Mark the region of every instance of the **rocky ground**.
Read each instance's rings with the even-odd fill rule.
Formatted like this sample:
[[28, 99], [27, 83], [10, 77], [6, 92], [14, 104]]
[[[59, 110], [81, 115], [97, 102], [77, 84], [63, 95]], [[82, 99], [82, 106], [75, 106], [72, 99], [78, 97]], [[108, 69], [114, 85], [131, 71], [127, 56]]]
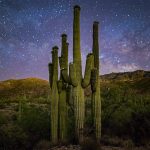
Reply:
[[[103, 146], [98, 150], [150, 150], [149, 148], [139, 147], [129, 148], [117, 147], [107, 146]], [[68, 146], [60, 146], [62, 147], [57, 146], [50, 149], [51, 150], [81, 150], [81, 147], [78, 145], [70, 145]]]

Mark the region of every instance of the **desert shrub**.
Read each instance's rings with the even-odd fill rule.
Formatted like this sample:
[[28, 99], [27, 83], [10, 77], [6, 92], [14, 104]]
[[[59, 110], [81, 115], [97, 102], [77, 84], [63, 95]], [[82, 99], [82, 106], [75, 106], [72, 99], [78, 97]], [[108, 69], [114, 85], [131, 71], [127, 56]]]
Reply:
[[150, 139], [150, 112], [148, 111], [142, 112], [144, 111], [140, 111], [138, 112], [133, 112], [132, 115], [132, 119], [130, 123], [130, 128], [131, 126], [130, 130], [131, 136], [134, 142], [138, 145], [143, 144], [147, 144], [144, 142]]
[[146, 143], [149, 138], [150, 140], [150, 103], [149, 98], [150, 98], [147, 94], [147, 96], [140, 94], [136, 93], [126, 87], [123, 88], [118, 86], [116, 89], [112, 88], [109, 88], [109, 90], [105, 89], [101, 95], [102, 99], [102, 134], [107, 134], [111, 136], [126, 137], [132, 141], [136, 144], [141, 144], [139, 145]]
[[27, 106], [29, 107], [24, 108], [22, 113], [21, 118], [18, 122], [19, 126], [27, 133], [29, 137], [28, 139], [30, 142], [30, 146], [32, 146], [38, 141], [42, 139], [46, 139], [48, 140], [50, 136], [50, 119], [49, 112], [45, 110], [35, 106], [33, 107]]
[[23, 101], [20, 102], [18, 106], [19, 109], [16, 109], [16, 107], [14, 112], [13, 109], [8, 111], [4, 111], [3, 113], [0, 113], [0, 149], [26, 149], [33, 149], [33, 146], [39, 141], [45, 139], [45, 140], [49, 140], [50, 136], [50, 113], [47, 108], [48, 106], [45, 105], [41, 107], [40, 105], [30, 105], [27, 103]]
[[0, 113], [0, 127], [4, 124], [6, 124], [8, 122], [6, 116], [2, 113]]
[[4, 100], [2, 99], [0, 99], [0, 109], [1, 109], [5, 108], [5, 104], [6, 105]]
[[4, 124], [4, 125], [0, 127], [0, 149], [7, 149], [5, 150], [9, 149], [7, 150], [14, 149], [20, 149], [20, 147], [23, 149], [25, 149], [27, 143], [27, 139], [28, 137], [26, 133], [17, 125], [13, 123], [8, 123], [10, 124]]
[[134, 144], [132, 140], [130, 139], [125, 139], [127, 140], [123, 140], [122, 145], [124, 147], [129, 150], [130, 148], [131, 150], [134, 146]]

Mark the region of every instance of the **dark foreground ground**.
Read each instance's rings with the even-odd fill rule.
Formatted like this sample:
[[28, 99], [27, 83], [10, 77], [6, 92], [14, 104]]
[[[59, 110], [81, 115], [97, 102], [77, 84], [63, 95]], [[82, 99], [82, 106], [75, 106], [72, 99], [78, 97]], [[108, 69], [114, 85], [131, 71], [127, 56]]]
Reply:
[[[149, 150], [150, 148], [146, 147], [132, 147], [130, 148], [126, 147], [128, 148], [122, 147], [118, 147], [110, 146], [106, 146], [102, 145], [99, 149], [100, 150]], [[69, 146], [56, 147], [49, 149], [52, 150], [82, 150], [80, 146], [78, 145], [71, 145]], [[92, 150], [94, 150], [93, 148]]]
[[[146, 150], [150, 150], [150, 72], [134, 72], [132, 73], [124, 73], [114, 74], [114, 73], [107, 75], [101, 77], [101, 90], [102, 112], [102, 144], [101, 149], [99, 145], [99, 150]], [[50, 140], [50, 112], [49, 85], [48, 81], [43, 80], [34, 78], [30, 78], [26, 79], [14, 80], [1, 81], [0, 84], [0, 150], [33, 150], [31, 149], [40, 150], [47, 150], [51, 147]], [[90, 117], [91, 99], [90, 95], [91, 93], [90, 88], [85, 89], [86, 103], [86, 128], [85, 137], [89, 137], [90, 123], [91, 118]], [[82, 149], [80, 146], [69, 146], [55, 147], [51, 148], [53, 150], [96, 150], [94, 145], [91, 141], [86, 142], [82, 145]], [[73, 128], [71, 120], [70, 121], [69, 127], [71, 131]]]

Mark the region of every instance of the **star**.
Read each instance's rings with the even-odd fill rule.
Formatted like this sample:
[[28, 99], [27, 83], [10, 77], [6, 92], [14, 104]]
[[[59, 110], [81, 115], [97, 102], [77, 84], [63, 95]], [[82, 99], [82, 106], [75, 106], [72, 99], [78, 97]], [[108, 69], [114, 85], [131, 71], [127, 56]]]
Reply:
[[118, 72], [125, 71], [129, 71], [137, 69], [150, 70], [150, 53], [149, 49], [150, 45], [150, 8], [149, 10], [150, 1], [144, 0], [137, 0], [134, 2], [130, 0], [123, 1], [117, 0], [112, 4], [111, 0], [104, 1], [92, 0], [83, 1], [79, 0], [75, 1], [69, 0], [68, 1], [62, 0], [51, 1], [45, 0], [37, 0], [39, 1], [32, 0], [16, 1], [10, 2], [6, 0], [0, 0], [0, 74], [0, 80], [4, 80], [13, 77], [22, 78], [34, 76], [48, 80], [48, 72], [47, 65], [51, 60], [50, 52], [52, 47], [56, 44], [59, 48], [59, 53], [61, 48], [61, 34], [66, 33], [68, 37], [69, 47], [69, 62], [72, 61], [72, 47], [73, 15], [73, 6], [77, 4], [81, 6], [80, 24], [82, 59], [83, 66], [85, 66], [87, 53], [91, 52], [92, 48], [92, 25], [93, 21], [99, 21], [99, 34], [100, 56], [99, 56], [101, 63], [101, 74], [110, 73], [115, 69]]

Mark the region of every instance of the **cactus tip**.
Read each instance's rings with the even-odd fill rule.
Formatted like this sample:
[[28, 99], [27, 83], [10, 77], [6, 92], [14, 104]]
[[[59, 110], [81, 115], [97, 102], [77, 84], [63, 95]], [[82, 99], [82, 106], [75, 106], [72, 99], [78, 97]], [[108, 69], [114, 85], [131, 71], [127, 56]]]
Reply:
[[98, 25], [100, 23], [98, 21], [94, 21], [93, 23], [94, 25]]
[[91, 56], [92, 55], [94, 54], [92, 53], [88, 53], [87, 57]]
[[51, 66], [53, 64], [50, 62], [49, 61], [48, 66]]
[[63, 37], [67, 37], [67, 34], [64, 33], [60, 36]]
[[75, 5], [74, 8], [75, 9], [79, 9], [80, 10], [81, 9], [79, 5]]
[[54, 50], [58, 50], [59, 49], [58, 46], [55, 46], [51, 48]]

